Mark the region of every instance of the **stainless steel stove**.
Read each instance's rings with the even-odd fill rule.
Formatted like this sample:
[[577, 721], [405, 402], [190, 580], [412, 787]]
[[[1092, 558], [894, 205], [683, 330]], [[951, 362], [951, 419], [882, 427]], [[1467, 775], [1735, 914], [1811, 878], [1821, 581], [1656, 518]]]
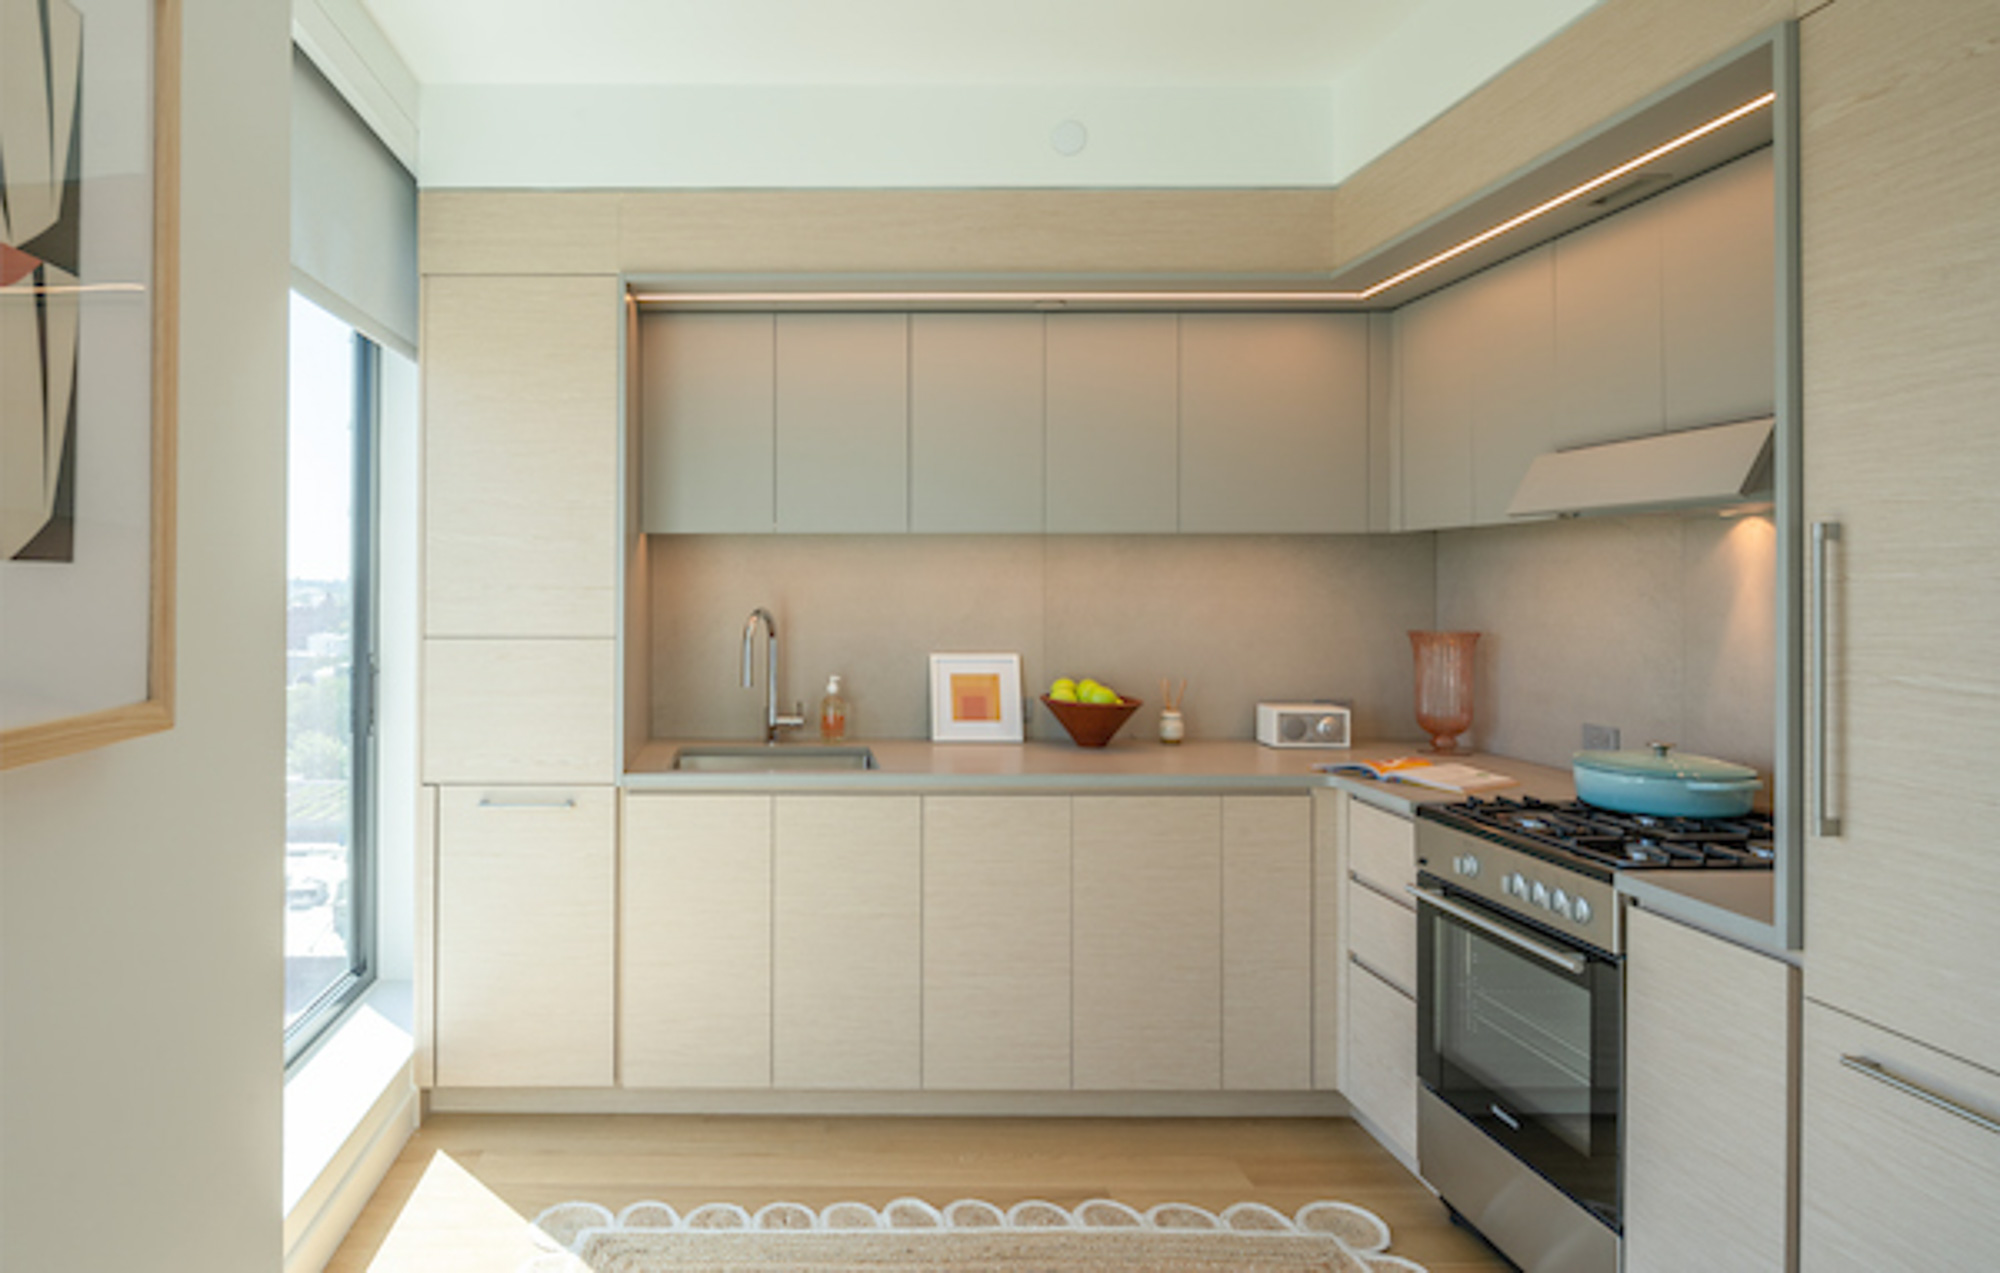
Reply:
[[1724, 819], [1656, 817], [1615, 812], [1580, 803], [1506, 798], [1421, 807], [1417, 821], [1419, 929], [1419, 1159], [1422, 1172], [1452, 1210], [1530, 1273], [1616, 1273], [1621, 1229], [1622, 915], [1615, 882], [1618, 871], [1767, 870], [1773, 861], [1772, 823], [1763, 814]]

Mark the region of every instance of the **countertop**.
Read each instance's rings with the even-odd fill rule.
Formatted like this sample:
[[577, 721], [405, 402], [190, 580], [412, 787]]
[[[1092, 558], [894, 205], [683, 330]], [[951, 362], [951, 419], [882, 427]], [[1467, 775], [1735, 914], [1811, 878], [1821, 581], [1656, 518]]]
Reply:
[[[679, 748], [708, 745], [742, 747], [744, 740], [654, 740], [636, 754], [621, 784], [632, 792], [912, 793], [919, 794], [1002, 792], [1196, 794], [1302, 792], [1321, 787], [1341, 789], [1370, 804], [1408, 817], [1422, 804], [1454, 801], [1463, 797], [1403, 783], [1382, 783], [1319, 771], [1314, 766], [1344, 759], [1381, 760], [1419, 753], [1420, 744], [1408, 742], [1359, 743], [1348, 749], [1275, 749], [1247, 740], [1190, 741], [1170, 746], [1147, 739], [1121, 739], [1102, 749], [1082, 749], [1068, 742], [946, 743], [901, 739], [853, 739], [845, 745], [870, 747], [879, 766], [872, 770], [796, 772], [680, 772], [671, 767]], [[1776, 954], [1784, 953], [1773, 928], [1774, 879], [1772, 871], [1627, 872], [1619, 875], [1619, 891], [1634, 902], [1721, 937]], [[1575, 797], [1571, 771], [1482, 752], [1449, 759], [1514, 778], [1519, 784], [1489, 794], [1565, 800]], [[786, 749], [811, 748], [813, 743], [785, 743]]]

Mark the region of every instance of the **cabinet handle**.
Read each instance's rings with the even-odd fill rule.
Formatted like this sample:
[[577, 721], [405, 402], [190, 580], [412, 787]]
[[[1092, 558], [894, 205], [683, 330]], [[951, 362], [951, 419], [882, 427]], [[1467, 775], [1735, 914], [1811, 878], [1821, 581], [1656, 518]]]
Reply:
[[1416, 910], [1414, 903], [1395, 893], [1388, 888], [1364, 877], [1357, 872], [1350, 870], [1350, 879], [1352, 883], [1401, 908], [1414, 914]]
[[1903, 1093], [1914, 1097], [1990, 1132], [2000, 1134], [2000, 1121], [1894, 1073], [1871, 1059], [1853, 1055], [1843, 1055], [1840, 1060], [1842, 1065]]
[[482, 797], [478, 804], [478, 808], [489, 809], [520, 810], [561, 810], [574, 809], [577, 803], [574, 797], [546, 800], [507, 800]]
[[1399, 982], [1358, 955], [1350, 951], [1349, 960], [1354, 967], [1380, 981], [1388, 988], [1414, 1003], [1417, 997], [1413, 991], [1402, 986]]
[[1821, 837], [1839, 837], [1842, 833], [1840, 816], [1831, 806], [1830, 758], [1828, 625], [1829, 611], [1829, 545], [1841, 539], [1841, 524], [1836, 521], [1819, 521], [1811, 525], [1811, 570], [1813, 594], [1813, 634], [1811, 644], [1811, 695], [1814, 732], [1810, 760], [1813, 770], [1814, 834]]

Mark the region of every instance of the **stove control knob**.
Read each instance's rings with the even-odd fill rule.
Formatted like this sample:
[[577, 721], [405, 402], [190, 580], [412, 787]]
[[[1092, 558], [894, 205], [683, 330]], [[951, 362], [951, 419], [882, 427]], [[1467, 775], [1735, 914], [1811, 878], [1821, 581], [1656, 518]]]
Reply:
[[1528, 898], [1530, 890], [1526, 877], [1518, 872], [1514, 872], [1507, 879], [1507, 893], [1519, 899], [1524, 900]]
[[1552, 908], [1556, 913], [1566, 918], [1572, 918], [1572, 901], [1569, 894], [1563, 888], [1556, 888], [1553, 893], [1551, 902]]
[[1590, 923], [1594, 913], [1592, 906], [1583, 897], [1578, 897], [1572, 900], [1571, 917], [1578, 924], [1586, 925]]
[[1549, 909], [1552, 903], [1551, 893], [1547, 885], [1540, 881], [1534, 881], [1531, 886], [1531, 900], [1535, 906], [1545, 909]]
[[1476, 855], [1468, 853], [1458, 856], [1454, 861], [1454, 869], [1457, 874], [1469, 878], [1476, 878], [1480, 872], [1480, 861]]

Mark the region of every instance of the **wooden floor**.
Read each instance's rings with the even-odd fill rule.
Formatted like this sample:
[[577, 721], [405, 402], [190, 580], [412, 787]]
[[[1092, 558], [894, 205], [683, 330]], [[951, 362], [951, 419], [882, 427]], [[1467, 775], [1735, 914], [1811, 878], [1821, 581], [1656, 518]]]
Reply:
[[555, 1203], [585, 1199], [616, 1209], [651, 1198], [685, 1209], [714, 1200], [756, 1207], [782, 1199], [818, 1206], [851, 1199], [878, 1206], [908, 1195], [937, 1204], [977, 1197], [1005, 1206], [1031, 1197], [1072, 1205], [1100, 1196], [1141, 1207], [1178, 1200], [1216, 1210], [1241, 1201], [1259, 1201], [1290, 1214], [1313, 1200], [1339, 1200], [1367, 1207], [1388, 1222], [1394, 1237], [1391, 1250], [1437, 1273], [1469, 1273], [1509, 1267], [1471, 1235], [1451, 1225], [1441, 1204], [1362, 1129], [1347, 1119], [1053, 1119], [433, 1115], [413, 1138], [327, 1268], [334, 1273], [511, 1273], [533, 1249], [526, 1220]]

